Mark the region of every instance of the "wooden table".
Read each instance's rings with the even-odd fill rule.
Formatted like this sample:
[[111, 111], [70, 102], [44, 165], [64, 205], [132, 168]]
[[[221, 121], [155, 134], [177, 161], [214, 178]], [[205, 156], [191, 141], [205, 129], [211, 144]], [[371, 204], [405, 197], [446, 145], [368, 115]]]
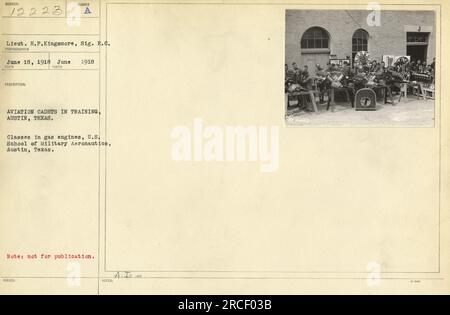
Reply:
[[385, 103], [386, 105], [388, 96], [393, 106], [394, 105], [395, 105], [391, 90], [388, 85], [377, 85], [373, 86], [366, 86], [366, 87], [372, 89], [376, 93], [381, 90], [383, 91], [384, 101], [384, 105]]
[[349, 100], [353, 109], [354, 107], [354, 102], [353, 95], [351, 98], [350, 93], [351, 92], [354, 96], [353, 89], [349, 87], [338, 87], [340, 88], [331, 87], [331, 88], [327, 90], [328, 96], [328, 100], [327, 111], [328, 109], [329, 111], [330, 105], [334, 107], [336, 105], [335, 100], [335, 94], [336, 90], [337, 92], [344, 91], [346, 94], [347, 98], [348, 102]]
[[286, 112], [287, 114], [289, 103], [289, 98], [292, 97], [297, 97], [299, 105], [301, 103], [301, 99], [305, 97], [310, 97], [312, 106], [315, 113], [316, 112], [317, 113], [318, 112], [317, 105], [315, 100], [315, 96], [314, 91], [311, 90], [295, 92], [287, 93], [286, 96]]

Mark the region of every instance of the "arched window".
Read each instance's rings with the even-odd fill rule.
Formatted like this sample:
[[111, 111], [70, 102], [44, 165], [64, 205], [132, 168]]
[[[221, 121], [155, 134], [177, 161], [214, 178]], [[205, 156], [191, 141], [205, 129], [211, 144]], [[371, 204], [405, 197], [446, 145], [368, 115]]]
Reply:
[[322, 28], [318, 27], [313, 27], [306, 30], [301, 39], [301, 48], [304, 49], [318, 49], [329, 48], [329, 36], [327, 31]]
[[355, 56], [357, 52], [362, 51], [368, 51], [368, 40], [369, 36], [368, 32], [363, 29], [359, 29], [354, 32], [352, 39], [352, 60], [354, 61]]

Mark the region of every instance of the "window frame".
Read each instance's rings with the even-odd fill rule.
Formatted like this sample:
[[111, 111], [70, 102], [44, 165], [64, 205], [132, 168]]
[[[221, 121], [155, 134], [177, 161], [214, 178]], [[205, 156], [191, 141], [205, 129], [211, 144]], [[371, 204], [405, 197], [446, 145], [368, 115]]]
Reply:
[[328, 31], [321, 27], [317, 26], [314, 26], [307, 29], [302, 35], [300, 39], [300, 46], [302, 53], [315, 52], [323, 52], [330, 51], [330, 36]]

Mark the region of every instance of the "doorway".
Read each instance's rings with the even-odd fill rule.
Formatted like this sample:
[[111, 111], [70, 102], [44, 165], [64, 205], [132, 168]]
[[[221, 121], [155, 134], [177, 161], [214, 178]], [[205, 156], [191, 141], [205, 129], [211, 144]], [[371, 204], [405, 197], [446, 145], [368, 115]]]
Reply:
[[416, 62], [419, 60], [422, 61], [427, 60], [427, 45], [407, 45], [407, 52], [406, 54], [411, 57], [411, 61]]
[[417, 62], [418, 60], [423, 61], [427, 61], [427, 55], [429, 36], [430, 32], [406, 32], [406, 43], [407, 45], [406, 50], [406, 54], [411, 57], [411, 61]]

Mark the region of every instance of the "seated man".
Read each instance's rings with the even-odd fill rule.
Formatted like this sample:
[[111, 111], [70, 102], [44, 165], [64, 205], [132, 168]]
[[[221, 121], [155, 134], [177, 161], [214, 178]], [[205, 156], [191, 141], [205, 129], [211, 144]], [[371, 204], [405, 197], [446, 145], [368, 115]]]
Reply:
[[404, 80], [404, 78], [403, 74], [397, 71], [396, 71], [395, 67], [389, 67], [386, 71], [384, 78], [384, 82], [387, 89], [386, 94], [390, 97], [392, 105], [396, 105], [395, 104], [392, 94], [392, 91], [398, 91], [398, 93], [401, 89], [401, 84]]
[[316, 76], [319, 78], [325, 78], [326, 76], [326, 71], [324, 71], [324, 69], [320, 64], [316, 64]]
[[317, 88], [320, 94], [319, 97], [321, 102], [325, 101], [324, 100], [324, 96], [325, 92], [329, 89], [331, 81], [327, 79], [328, 74], [324, 69], [323, 67], [318, 64], [316, 66], [316, 80]]
[[367, 79], [366, 75], [363, 70], [363, 66], [360, 65], [356, 67], [356, 69], [355, 74], [353, 78], [353, 81], [355, 92], [360, 89], [365, 87], [366, 83], [367, 83]]
[[335, 98], [337, 91], [342, 96], [344, 92], [346, 97], [346, 102], [350, 102], [351, 106], [354, 107], [354, 101], [353, 88], [349, 82], [341, 71], [334, 71], [329, 74], [328, 78], [330, 81], [330, 87], [328, 91], [328, 101], [327, 110], [331, 109], [334, 113], [336, 104], [335, 102]]
[[378, 81], [382, 81], [385, 75], [386, 71], [385, 63], [382, 61], [376, 72], [375, 71], [376, 78]]
[[344, 86], [348, 86], [353, 76], [350, 66], [349, 61], [348, 62], [347, 60], [343, 62], [343, 65], [341, 71], [343, 75], [341, 81]]
[[300, 75], [301, 71], [298, 66], [294, 61], [292, 64], [292, 66], [294, 73], [294, 82], [295, 84], [299, 84], [300, 82]]
[[289, 86], [295, 83], [295, 74], [294, 70], [289, 68], [287, 64], [285, 66], [285, 92], [288, 92]]
[[400, 83], [402, 83], [404, 79], [403, 75], [394, 68], [392, 67], [391, 67], [387, 69], [388, 77], [387, 83], [391, 85], [391, 87], [395, 87], [400, 88]]
[[313, 89], [313, 78], [309, 76], [308, 66], [305, 65], [303, 68], [302, 72], [300, 74], [300, 82], [299, 82], [302, 87], [306, 89], [311, 90]]
[[379, 67], [379, 62], [378, 64], [376, 60], [372, 60], [369, 65], [369, 72], [370, 72], [374, 73], [378, 71]]
[[416, 69], [416, 65], [414, 61], [411, 61], [408, 65], [408, 70], [410, 73], [415, 71]]
[[433, 60], [431, 64], [430, 65], [430, 66], [433, 70], [434, 72], [435, 68], [435, 58], [433, 58]]
[[423, 68], [421, 61], [422, 60], [418, 60], [416, 65], [415, 72], [421, 73]]

